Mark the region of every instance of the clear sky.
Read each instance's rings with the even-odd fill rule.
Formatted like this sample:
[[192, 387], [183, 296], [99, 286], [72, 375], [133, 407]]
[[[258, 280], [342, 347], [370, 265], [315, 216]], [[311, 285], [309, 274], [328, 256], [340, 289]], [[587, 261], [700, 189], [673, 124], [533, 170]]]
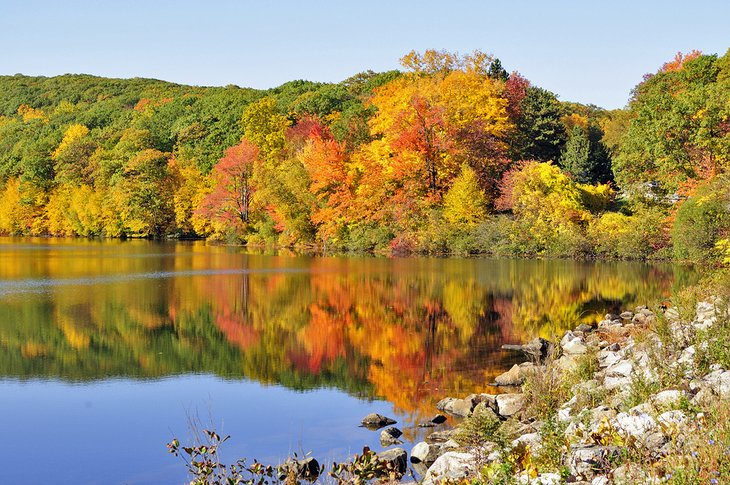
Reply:
[[535, 84], [555, 92], [563, 100], [591, 103], [608, 108], [624, 107], [630, 91], [646, 72], [653, 72], [678, 51], [700, 50], [721, 55], [730, 47], [730, 0], [661, 1], [625, 0], [590, 1], [510, 0], [494, 1], [370, 0], [359, 2], [324, 0], [198, 0], [0, 0], [0, 74], [56, 75], [66, 73], [85, 73], [115, 77], [149, 77], [196, 85], [235, 85], [259, 88], [273, 87], [293, 79], [335, 82], [367, 69], [379, 71], [398, 68], [398, 59], [410, 50], [443, 49], [465, 53], [479, 48], [500, 58], [507, 71], [518, 70]]

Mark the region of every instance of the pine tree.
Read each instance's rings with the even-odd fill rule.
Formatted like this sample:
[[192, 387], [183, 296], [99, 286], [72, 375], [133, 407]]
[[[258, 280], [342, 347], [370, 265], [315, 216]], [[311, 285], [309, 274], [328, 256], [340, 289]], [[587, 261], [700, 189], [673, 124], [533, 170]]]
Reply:
[[590, 156], [590, 142], [583, 128], [579, 126], [575, 126], [570, 135], [561, 156], [560, 163], [561, 167], [573, 176], [574, 180], [580, 183], [592, 183], [592, 170]]

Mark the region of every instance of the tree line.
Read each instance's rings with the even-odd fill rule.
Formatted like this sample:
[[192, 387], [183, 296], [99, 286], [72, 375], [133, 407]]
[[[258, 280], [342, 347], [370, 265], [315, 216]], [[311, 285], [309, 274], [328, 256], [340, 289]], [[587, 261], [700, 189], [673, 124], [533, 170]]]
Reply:
[[729, 227], [727, 169], [730, 150], [730, 55], [679, 54], [636, 86], [625, 109], [613, 110], [563, 101], [515, 72], [507, 73], [499, 59], [479, 51], [464, 55], [432, 50], [403, 56], [401, 71], [363, 72], [336, 84], [294, 81], [269, 90], [193, 87], [146, 79], [121, 80], [79, 75], [51, 77], [0, 76], [0, 232], [7, 234], [100, 237], [201, 237], [242, 243], [407, 253], [469, 253], [630, 258], [672, 257], [694, 260], [723, 257]]

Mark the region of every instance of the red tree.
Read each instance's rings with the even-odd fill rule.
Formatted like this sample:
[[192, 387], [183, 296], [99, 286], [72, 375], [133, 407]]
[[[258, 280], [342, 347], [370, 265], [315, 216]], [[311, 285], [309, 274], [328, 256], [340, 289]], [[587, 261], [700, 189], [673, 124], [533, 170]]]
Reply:
[[212, 192], [206, 196], [198, 210], [204, 217], [226, 223], [238, 228], [244, 227], [249, 221], [251, 213], [251, 199], [255, 190], [253, 179], [255, 166], [258, 162], [259, 150], [255, 145], [244, 138], [241, 143], [227, 149], [224, 155], [214, 167], [212, 175], [215, 185]]

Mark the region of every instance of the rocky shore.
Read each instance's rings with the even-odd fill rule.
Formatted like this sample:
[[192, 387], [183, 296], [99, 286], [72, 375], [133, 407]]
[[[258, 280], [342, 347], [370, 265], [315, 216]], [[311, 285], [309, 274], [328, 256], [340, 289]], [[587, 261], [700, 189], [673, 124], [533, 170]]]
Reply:
[[[713, 341], [728, 333], [728, 307], [717, 300], [698, 303], [693, 313], [683, 319], [674, 307], [656, 313], [643, 306], [617, 315], [609, 314], [595, 327], [583, 325], [565, 333], [558, 343], [538, 339], [523, 345], [504, 346], [508, 350], [523, 352], [527, 361], [497, 377], [494, 384], [506, 392], [499, 394], [474, 394], [463, 397], [446, 397], [437, 404], [437, 410], [461, 420], [454, 429], [433, 432], [411, 449], [395, 448], [379, 453], [378, 459], [391, 463], [390, 468], [405, 473], [407, 460], [427, 485], [464, 479], [487, 483], [552, 484], [571, 483], [598, 485], [617, 483], [665, 483], [685, 476], [679, 483], [725, 483], [730, 451], [730, 429], [714, 426], [711, 422], [722, 423], [722, 414], [730, 399], [730, 370], [712, 359], [723, 360], [724, 341]], [[400, 444], [393, 427], [382, 431], [383, 444]]]

